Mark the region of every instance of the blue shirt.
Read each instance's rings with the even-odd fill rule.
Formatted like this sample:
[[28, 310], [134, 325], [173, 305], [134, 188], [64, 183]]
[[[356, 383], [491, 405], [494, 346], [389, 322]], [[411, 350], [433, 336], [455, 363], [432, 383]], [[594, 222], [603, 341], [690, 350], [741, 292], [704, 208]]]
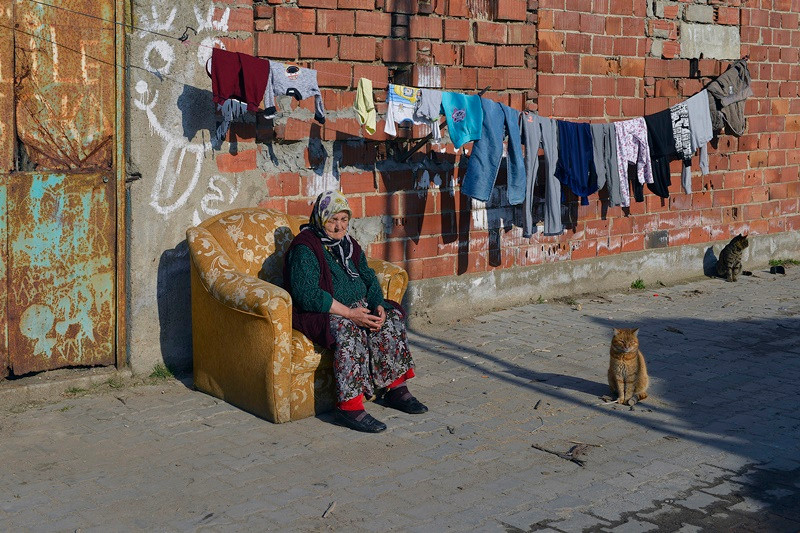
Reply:
[[483, 119], [483, 113], [480, 96], [476, 95], [467, 95], [460, 93], [442, 92], [442, 108], [446, 118], [451, 140], [456, 149], [468, 142], [481, 139], [481, 130]]

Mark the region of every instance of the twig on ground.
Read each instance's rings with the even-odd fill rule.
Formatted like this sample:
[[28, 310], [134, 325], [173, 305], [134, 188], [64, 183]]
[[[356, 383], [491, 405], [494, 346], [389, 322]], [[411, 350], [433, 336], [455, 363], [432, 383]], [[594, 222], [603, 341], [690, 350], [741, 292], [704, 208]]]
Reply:
[[322, 516], [323, 518], [327, 518], [333, 511], [336, 505], [336, 501], [333, 501], [328, 507], [325, 511]]
[[541, 451], [555, 455], [561, 458], [577, 464], [582, 467], [586, 466], [584, 461], [574, 456], [573, 452], [564, 453], [553, 451], [537, 445], [532, 443], [532, 447]]

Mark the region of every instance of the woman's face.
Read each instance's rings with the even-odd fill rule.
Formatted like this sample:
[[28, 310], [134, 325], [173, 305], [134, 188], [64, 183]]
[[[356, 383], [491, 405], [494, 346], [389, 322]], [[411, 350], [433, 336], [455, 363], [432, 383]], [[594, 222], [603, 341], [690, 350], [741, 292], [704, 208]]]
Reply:
[[347, 233], [350, 216], [346, 211], [342, 211], [329, 218], [327, 222], [324, 225], [325, 232], [330, 238], [338, 240], [343, 238]]

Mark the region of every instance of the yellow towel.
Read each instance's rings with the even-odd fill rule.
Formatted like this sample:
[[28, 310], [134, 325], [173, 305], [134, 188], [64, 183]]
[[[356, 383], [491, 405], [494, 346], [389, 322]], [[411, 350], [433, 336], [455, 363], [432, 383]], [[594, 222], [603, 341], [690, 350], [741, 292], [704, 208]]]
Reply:
[[358, 83], [354, 106], [359, 123], [363, 126], [368, 134], [374, 134], [376, 130], [376, 112], [373, 99], [373, 92], [371, 80], [364, 78], [360, 78]]

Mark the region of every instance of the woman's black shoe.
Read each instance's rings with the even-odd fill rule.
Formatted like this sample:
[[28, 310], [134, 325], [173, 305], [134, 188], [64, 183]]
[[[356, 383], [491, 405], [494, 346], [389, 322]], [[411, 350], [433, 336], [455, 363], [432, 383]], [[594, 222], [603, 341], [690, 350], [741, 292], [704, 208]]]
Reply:
[[383, 396], [383, 404], [388, 407], [394, 408], [409, 414], [421, 414], [427, 412], [428, 408], [414, 397], [404, 385], [390, 390]]
[[345, 411], [338, 408], [334, 408], [334, 415], [337, 422], [354, 430], [369, 433], [378, 433], [387, 429], [387, 425], [376, 419], [365, 411]]

